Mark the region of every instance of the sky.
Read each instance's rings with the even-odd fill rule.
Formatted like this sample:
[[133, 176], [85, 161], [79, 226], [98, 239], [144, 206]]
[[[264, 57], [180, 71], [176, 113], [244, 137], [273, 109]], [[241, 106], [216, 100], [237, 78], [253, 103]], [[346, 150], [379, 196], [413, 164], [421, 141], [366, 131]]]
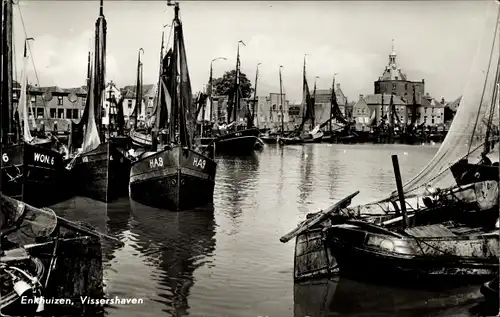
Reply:
[[[487, 18], [496, 15], [496, 4], [492, 1], [465, 1], [256, 1], [180, 1], [180, 15], [184, 30], [189, 70], [194, 92], [201, 90], [208, 81], [211, 59], [218, 57], [227, 57], [213, 63], [214, 78], [235, 67], [237, 43], [240, 39], [247, 45], [240, 49], [242, 70], [254, 84], [257, 63], [262, 63], [259, 67], [258, 96], [279, 92], [279, 66], [283, 65], [283, 88], [291, 103], [299, 103], [302, 98], [302, 71], [304, 54], [307, 54], [307, 76], [311, 90], [316, 79], [318, 90], [331, 88], [334, 73], [349, 101], [357, 101], [360, 94], [373, 94], [374, 82], [382, 73], [388, 61], [393, 39], [398, 64], [411, 80], [425, 80], [427, 91], [432, 97], [453, 100], [462, 95], [480, 39], [483, 35]], [[77, 1], [19, 0], [19, 4], [14, 6], [14, 36], [17, 72], [20, 79], [23, 41], [26, 35], [35, 39], [30, 45], [38, 82], [31, 66], [28, 74], [31, 82], [43, 86], [76, 87], [85, 84], [87, 64], [87, 54], [93, 40], [94, 29], [99, 10], [99, 1]], [[107, 22], [107, 57], [106, 80], [115, 82], [118, 87], [135, 84], [138, 49], [143, 48], [143, 84], [157, 83], [162, 27], [172, 23], [173, 9], [167, 6], [165, 1], [104, 1], [104, 12]], [[166, 41], [171, 27], [165, 26]]]

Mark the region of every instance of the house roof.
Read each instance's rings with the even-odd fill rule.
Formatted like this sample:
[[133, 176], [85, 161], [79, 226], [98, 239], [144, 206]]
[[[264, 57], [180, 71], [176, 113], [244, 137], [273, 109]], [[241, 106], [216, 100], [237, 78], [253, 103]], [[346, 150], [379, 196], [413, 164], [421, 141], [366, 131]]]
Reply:
[[[316, 92], [316, 103], [330, 103], [331, 97], [331, 93], [332, 89], [330, 88], [328, 89], [317, 89]], [[340, 83], [339, 85], [338, 83], [335, 89], [335, 93], [338, 106], [342, 106], [346, 105], [346, 98], [343, 92], [340, 87]]]
[[[383, 103], [385, 105], [390, 105], [391, 95], [392, 94], [383, 94], [383, 98], [382, 97], [382, 94], [373, 94], [369, 95], [363, 96], [363, 98], [368, 105], [382, 105], [382, 99], [383, 99]], [[399, 96], [395, 95], [393, 97], [393, 104], [397, 106], [406, 105], [406, 104]]]
[[84, 86], [73, 88], [61, 88], [57, 86], [42, 87], [30, 86], [29, 89], [30, 92], [47, 93], [47, 92], [61, 94], [69, 94], [74, 93], [78, 95], [83, 95], [87, 93], [86, 87]]
[[[120, 90], [122, 91], [121, 92], [127, 100], [128, 99], [135, 98], [136, 96], [136, 85], [129, 85]], [[143, 97], [154, 97], [156, 94], [156, 85], [154, 84], [147, 84], [149, 85], [144, 85], [142, 86], [143, 92]]]
[[462, 95], [455, 100], [451, 102], [448, 102], [445, 106], [452, 110], [453, 111], [457, 111], [457, 107], [458, 108], [460, 103], [462, 99]]

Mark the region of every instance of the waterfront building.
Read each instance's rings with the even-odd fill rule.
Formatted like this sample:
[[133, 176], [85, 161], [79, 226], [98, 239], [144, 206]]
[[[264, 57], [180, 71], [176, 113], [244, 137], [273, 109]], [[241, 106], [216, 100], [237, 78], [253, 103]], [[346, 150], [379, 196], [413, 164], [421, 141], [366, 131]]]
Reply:
[[[156, 84], [142, 85], [142, 90], [143, 96], [141, 104], [141, 114], [138, 120], [143, 120], [148, 117], [153, 113], [154, 109], [154, 100], [157, 93]], [[129, 119], [135, 108], [136, 104], [136, 85], [129, 85], [121, 89], [121, 93], [124, 97], [123, 105], [124, 109], [124, 114], [125, 120], [127, 123]]]
[[[315, 96], [315, 123], [320, 124], [326, 121], [331, 117], [331, 104], [332, 88], [328, 89], [317, 89]], [[347, 98], [341, 88], [340, 84], [336, 84], [335, 90], [336, 100], [341, 112], [345, 117], [346, 113]]]
[[28, 86], [28, 106], [32, 109], [29, 116], [30, 120], [30, 128], [35, 129], [32, 125], [32, 117], [34, 113], [36, 127], [38, 127], [43, 123], [46, 130], [69, 131], [70, 121], [74, 120], [78, 121], [83, 113], [85, 106], [87, 93], [85, 86], [73, 88], [61, 88], [56, 86], [46, 87]]
[[118, 89], [113, 81], [110, 81], [105, 88], [105, 99], [102, 114], [102, 122], [104, 125], [108, 125], [111, 123], [115, 123], [117, 114], [117, 108], [114, 102], [110, 102], [115, 97], [117, 102], [121, 97], [121, 93], [119, 89]]

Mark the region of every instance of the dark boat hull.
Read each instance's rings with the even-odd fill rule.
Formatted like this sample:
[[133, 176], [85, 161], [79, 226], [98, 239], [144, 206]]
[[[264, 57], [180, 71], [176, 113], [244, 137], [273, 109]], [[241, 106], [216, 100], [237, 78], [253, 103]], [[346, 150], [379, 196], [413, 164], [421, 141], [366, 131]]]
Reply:
[[2, 147], [2, 166], [1, 164], [2, 176], [1, 191], [6, 195], [25, 202], [31, 205], [38, 207], [50, 206], [70, 198], [73, 193], [68, 185], [69, 174], [65, 167], [61, 154], [49, 148], [25, 143]]
[[216, 153], [223, 153], [239, 155], [245, 155], [250, 154], [254, 151], [256, 142], [257, 142], [260, 131], [257, 129], [246, 129], [226, 134], [218, 138], [216, 142]]
[[216, 166], [215, 160], [189, 149], [177, 146], [172, 148], [160, 151], [140, 159], [132, 164], [130, 172], [129, 193], [131, 199], [145, 205], [172, 211], [188, 210], [207, 205], [213, 203], [213, 195], [215, 182]]
[[430, 238], [397, 237], [390, 234], [373, 233], [348, 227], [331, 227], [327, 234], [327, 242], [336, 258], [342, 275], [374, 279], [400, 276], [405, 280], [420, 281], [439, 278], [452, 280], [458, 278], [466, 280], [489, 277], [498, 274], [498, 235], [478, 236], [458, 236]]
[[262, 136], [260, 137], [264, 143], [269, 144], [277, 144], [278, 142], [278, 137], [276, 136]]
[[130, 160], [112, 143], [106, 142], [101, 144], [94, 150], [81, 154], [77, 157], [74, 165], [72, 169], [72, 179], [76, 185], [76, 195], [90, 198], [104, 202], [108, 202], [118, 198], [127, 194], [128, 184], [128, 176], [130, 172]]

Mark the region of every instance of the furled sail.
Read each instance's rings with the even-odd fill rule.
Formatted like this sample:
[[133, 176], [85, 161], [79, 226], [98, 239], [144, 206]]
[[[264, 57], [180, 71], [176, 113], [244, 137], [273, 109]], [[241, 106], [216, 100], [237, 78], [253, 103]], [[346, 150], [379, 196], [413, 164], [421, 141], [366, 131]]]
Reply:
[[[101, 143], [97, 126], [95, 118], [95, 108], [94, 104], [95, 100], [94, 98], [89, 98], [88, 109], [88, 118], [85, 131], [85, 136], [84, 134], [82, 149], [83, 147], [83, 152], [91, 151], [98, 147]], [[90, 79], [89, 95], [94, 97], [95, 93], [95, 71], [92, 66], [91, 81]]]
[[[187, 61], [182, 24], [177, 18], [177, 28], [176, 32], [178, 33], [177, 42], [179, 53], [180, 80], [179, 85], [180, 96], [179, 96], [181, 115], [181, 144], [188, 147], [194, 144], [196, 131], [196, 119], [195, 115], [196, 111], [196, 104], [193, 102], [191, 85], [187, 62]], [[186, 116], [183, 119], [182, 116]]]
[[22, 115], [23, 119], [23, 137], [25, 142], [32, 142], [34, 138], [32, 136], [30, 131], [29, 122], [29, 118], [27, 96], [28, 81], [27, 74], [28, 63], [27, 48], [26, 40], [25, 42], [23, 60], [23, 65], [21, 81], [20, 85], [21, 87], [20, 96], [18, 105], [19, 111]]

